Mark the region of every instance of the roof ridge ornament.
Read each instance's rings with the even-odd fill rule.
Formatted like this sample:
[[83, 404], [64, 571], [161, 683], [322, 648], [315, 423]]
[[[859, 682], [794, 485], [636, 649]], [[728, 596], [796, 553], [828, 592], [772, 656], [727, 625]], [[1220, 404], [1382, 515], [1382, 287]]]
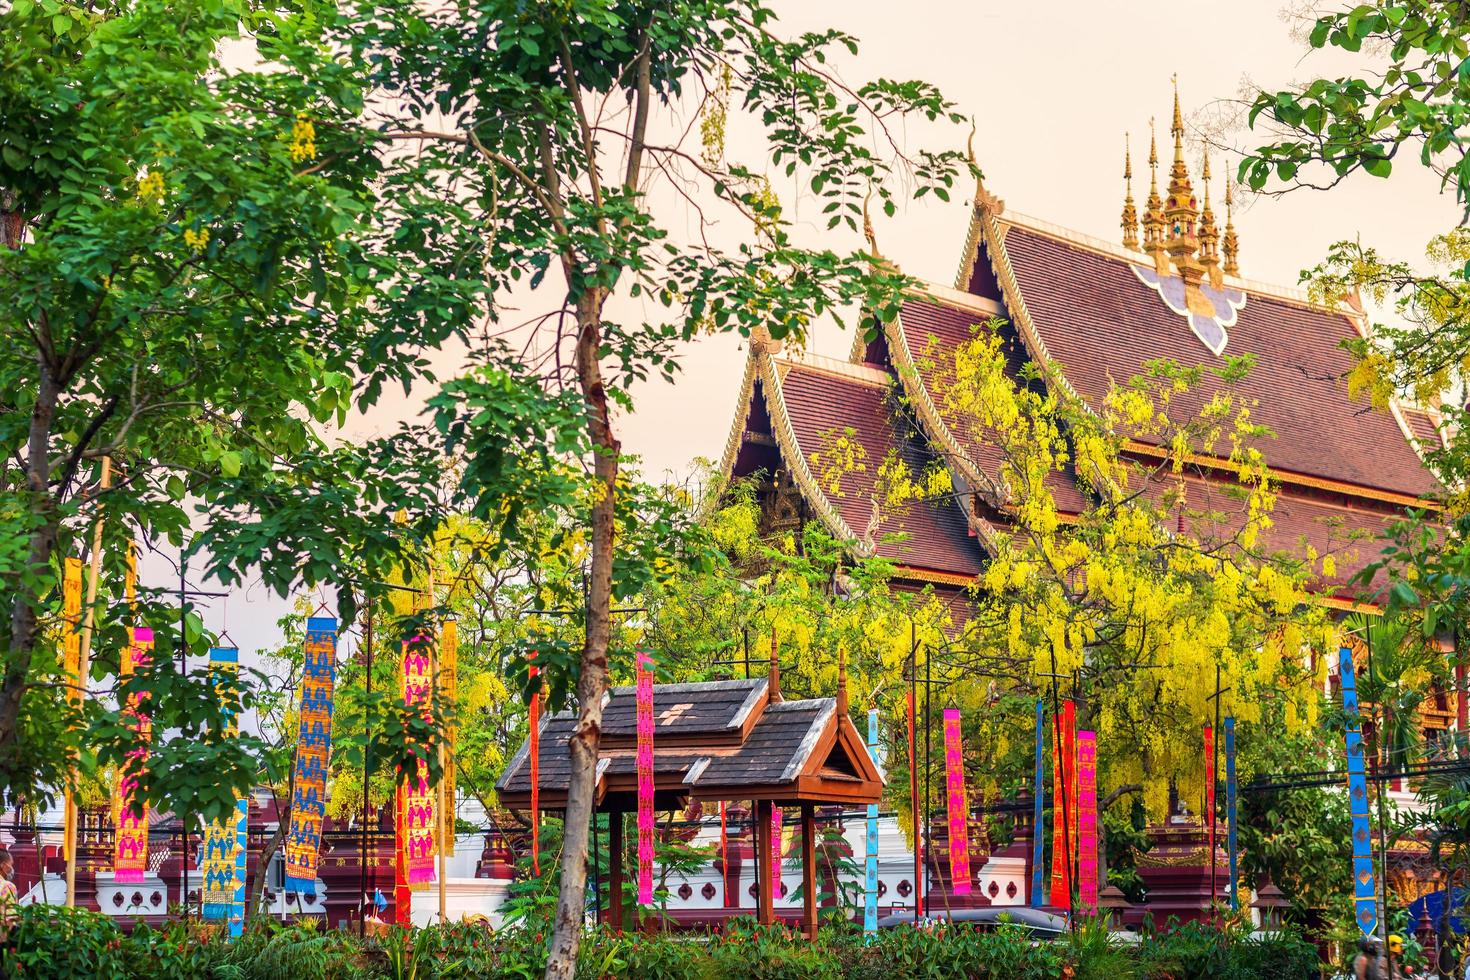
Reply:
[[977, 215], [999, 217], [1004, 211], [1005, 201], [987, 190], [984, 184], [983, 172], [978, 164], [974, 149], [975, 125], [972, 118], [972, 128], [967, 141], [967, 158], [969, 167], [976, 182], [976, 188], [973, 204], [974, 209]]
[[1154, 118], [1150, 117], [1150, 151], [1148, 160], [1151, 172], [1150, 189], [1143, 220], [1144, 242], [1144, 251], [1152, 256], [1156, 270], [1161, 276], [1167, 274], [1167, 264], [1164, 247], [1164, 229], [1165, 221], [1162, 201], [1157, 188], [1157, 169], [1158, 159]]
[[1121, 219], [1124, 246], [1135, 251], [1140, 250], [1138, 234], [1138, 215], [1131, 189], [1132, 172], [1131, 159], [1131, 134], [1125, 133], [1125, 167], [1124, 171], [1125, 187], [1125, 199]]
[[1221, 245], [1223, 257], [1223, 273], [1238, 277], [1240, 272], [1238, 264], [1239, 243], [1237, 234], [1233, 224], [1233, 202], [1232, 183], [1228, 170], [1226, 176], [1226, 223]]
[[1199, 222], [1199, 259], [1213, 287], [1218, 291], [1223, 285], [1223, 274], [1220, 267], [1219, 250], [1219, 232], [1210, 201], [1210, 185], [1211, 175], [1208, 143], [1204, 148], [1203, 164], [1201, 174], [1204, 190], [1203, 204]]

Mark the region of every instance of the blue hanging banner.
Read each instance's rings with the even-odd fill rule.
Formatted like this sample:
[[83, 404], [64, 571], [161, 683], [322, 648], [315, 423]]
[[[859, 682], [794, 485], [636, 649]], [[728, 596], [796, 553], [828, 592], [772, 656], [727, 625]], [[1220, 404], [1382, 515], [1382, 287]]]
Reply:
[[1227, 844], [1229, 867], [1229, 898], [1231, 911], [1238, 911], [1238, 901], [1237, 802], [1237, 780], [1235, 734], [1235, 718], [1227, 716], [1223, 721], [1226, 777], [1227, 829]]
[[326, 784], [330, 753], [335, 677], [338, 620], [330, 617], [309, 617], [307, 621], [300, 703], [298, 744], [295, 753], [293, 797], [289, 832], [285, 844], [285, 892], [314, 896], [326, 802]]
[[[864, 930], [865, 942], [870, 942], [877, 931], [878, 874], [878, 850], [879, 846], [878, 817], [878, 804], [869, 804], [867, 808], [865, 852], [865, 887]], [[870, 708], [868, 712], [868, 750], [875, 764], [879, 764], [878, 753], [879, 721], [877, 708]]]
[[1359, 709], [1355, 684], [1354, 666], [1350, 649], [1343, 646], [1340, 650], [1340, 673], [1343, 709], [1350, 719], [1345, 738], [1351, 825], [1356, 918], [1364, 937], [1371, 937], [1377, 928], [1377, 893], [1371, 846], [1371, 829], [1361, 729], [1358, 721]]
[[[235, 817], [211, 823], [205, 827], [201, 868], [203, 883], [201, 898], [201, 916], [205, 921], [226, 922], [228, 937], [237, 938], [243, 933], [248, 807], [248, 799], [237, 799]], [[209, 650], [211, 680], [218, 691], [227, 685], [233, 686], [238, 673], [238, 649], [231, 647], [216, 647]], [[236, 737], [238, 730], [237, 718], [228, 709], [224, 713], [225, 737]]]
[[1042, 700], [1037, 700], [1035, 708], [1035, 753], [1032, 861], [1032, 875], [1030, 901], [1031, 907], [1040, 908], [1046, 903], [1043, 893], [1044, 867], [1044, 833], [1043, 826], [1045, 806], [1045, 794], [1043, 762], [1044, 728], [1044, 706]]

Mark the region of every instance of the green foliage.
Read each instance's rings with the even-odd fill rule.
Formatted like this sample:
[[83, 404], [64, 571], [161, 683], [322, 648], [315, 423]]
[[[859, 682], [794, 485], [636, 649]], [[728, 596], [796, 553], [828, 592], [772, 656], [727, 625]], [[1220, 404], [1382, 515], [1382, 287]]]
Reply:
[[[814, 944], [784, 926], [760, 927], [748, 920], [736, 920], [718, 935], [698, 936], [590, 933], [582, 946], [576, 976], [594, 980], [613, 976], [665, 980], [821, 980], [885, 980], [966, 977], [1012, 980], [1053, 980], [1069, 968], [1076, 980], [1242, 980], [1265, 977], [1281, 980], [1316, 977], [1315, 950], [1292, 934], [1258, 937], [1193, 924], [1130, 944], [1117, 942], [1095, 921], [1081, 923], [1076, 934], [1038, 943], [1012, 925], [987, 933], [961, 927], [884, 930], [869, 943], [851, 927], [824, 928]], [[385, 937], [363, 940], [348, 933], [265, 922], [231, 944], [197, 928], [174, 923], [160, 932], [143, 927], [125, 938], [105, 916], [82, 911], [27, 907], [2, 954], [20, 967], [13, 975], [114, 980], [164, 976], [194, 980], [445, 980], [476, 977], [535, 978], [545, 970], [548, 930], [537, 922], [493, 932], [482, 925], [465, 923], [419, 930], [392, 929]]]

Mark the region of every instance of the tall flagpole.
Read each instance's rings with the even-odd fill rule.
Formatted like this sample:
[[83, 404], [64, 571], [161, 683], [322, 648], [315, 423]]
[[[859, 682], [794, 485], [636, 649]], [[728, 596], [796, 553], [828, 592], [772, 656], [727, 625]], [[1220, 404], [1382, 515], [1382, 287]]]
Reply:
[[[95, 606], [100, 568], [100, 555], [103, 533], [100, 498], [94, 520], [86, 596], [80, 635], [78, 682], [79, 688], [78, 699], [83, 701], [90, 671], [90, 648], [94, 624]], [[78, 839], [67, 841], [66, 886], [66, 907], [75, 907], [75, 877], [77, 861]], [[68, 817], [66, 824], [79, 839], [75, 777], [75, 768], [73, 768], [73, 785], [65, 800]], [[105, 455], [102, 459], [99, 494], [111, 487], [111, 459]]]

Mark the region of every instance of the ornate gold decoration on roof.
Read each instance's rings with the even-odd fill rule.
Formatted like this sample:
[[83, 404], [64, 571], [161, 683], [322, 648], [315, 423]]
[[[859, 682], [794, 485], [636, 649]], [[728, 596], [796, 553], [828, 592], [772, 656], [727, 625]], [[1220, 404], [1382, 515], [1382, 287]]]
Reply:
[[1227, 171], [1226, 182], [1226, 222], [1224, 234], [1222, 241], [1223, 267], [1223, 273], [1235, 276], [1239, 275], [1238, 257], [1239, 249], [1239, 243], [1237, 234], [1233, 225], [1233, 202], [1232, 185]]
[[1211, 174], [1208, 147], [1205, 148], [1201, 175], [1204, 188], [1204, 200], [1198, 225], [1199, 259], [1207, 274], [1212, 285], [1218, 290], [1223, 284], [1223, 274], [1220, 268], [1219, 253], [1219, 232], [1210, 202], [1210, 186]]
[[1138, 214], [1131, 191], [1131, 181], [1132, 177], [1130, 137], [1125, 134], [1125, 200], [1121, 218], [1124, 246], [1134, 250], [1140, 250], [1138, 234]]
[[988, 215], [1000, 216], [1004, 211], [1004, 201], [987, 190], [984, 185], [982, 172], [976, 158], [973, 144], [975, 133], [975, 128], [972, 121], [972, 129], [967, 142], [967, 156], [970, 169], [976, 180], [976, 189], [973, 204], [976, 211], [981, 215]]
[[1174, 144], [1174, 155], [1164, 212], [1166, 227], [1165, 249], [1186, 282], [1199, 282], [1204, 271], [1194, 258], [1199, 244], [1197, 232], [1198, 206], [1183, 153], [1183, 128], [1176, 77], [1174, 89], [1173, 122], [1171, 128]]
[[1150, 190], [1143, 219], [1144, 251], [1153, 256], [1156, 268], [1161, 275], [1167, 272], [1164, 245], [1164, 232], [1165, 220], [1162, 201], [1159, 195], [1157, 185], [1157, 169], [1158, 159], [1153, 119], [1150, 119], [1150, 144], [1149, 163], [1151, 174]]

